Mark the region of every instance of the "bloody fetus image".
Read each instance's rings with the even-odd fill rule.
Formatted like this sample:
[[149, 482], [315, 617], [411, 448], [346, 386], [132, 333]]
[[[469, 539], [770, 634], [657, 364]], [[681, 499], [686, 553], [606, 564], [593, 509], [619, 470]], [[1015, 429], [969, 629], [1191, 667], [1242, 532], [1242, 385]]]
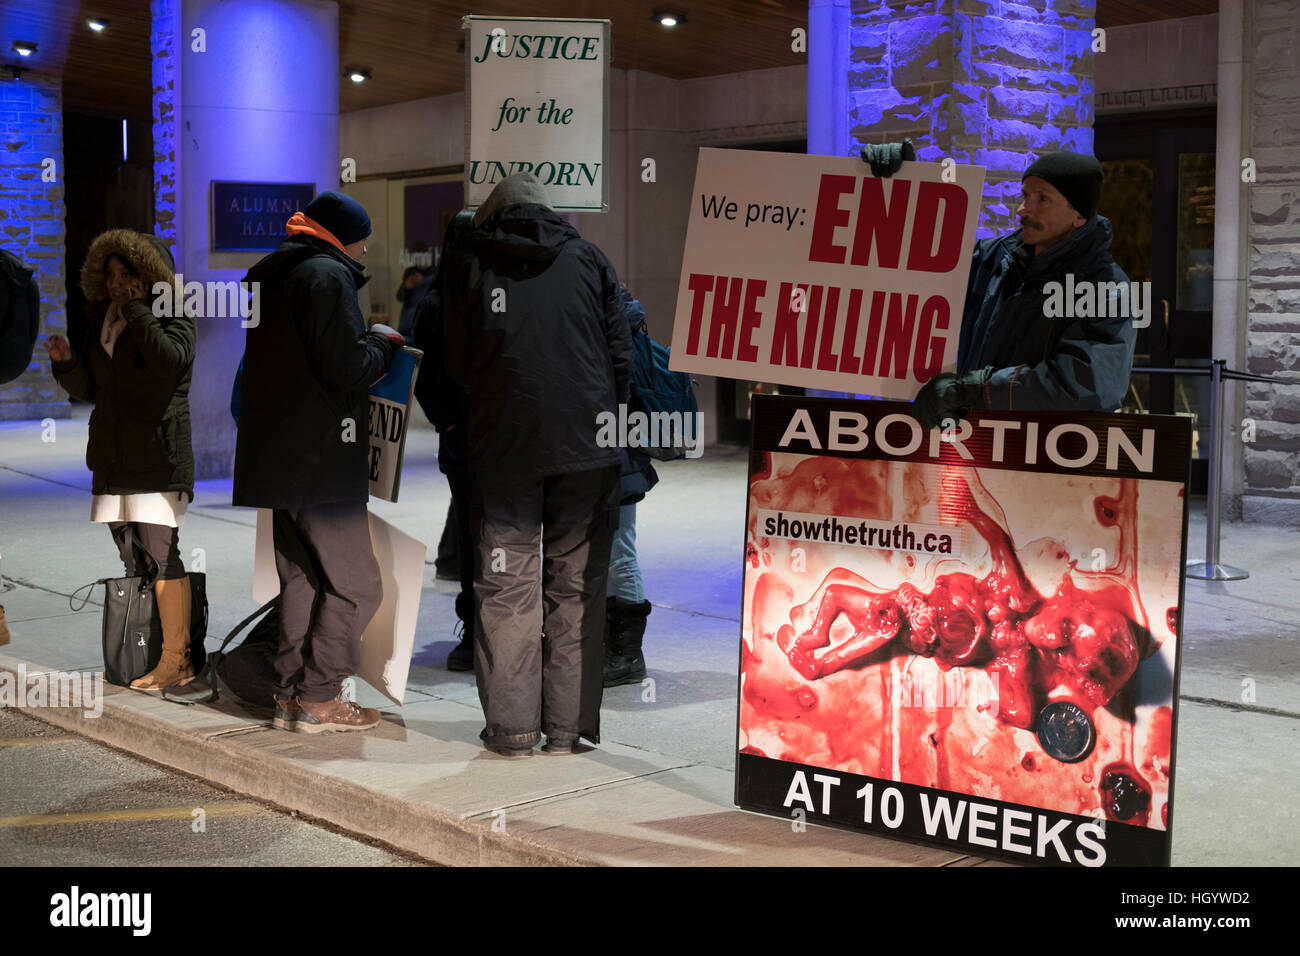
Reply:
[[[995, 563], [994, 571], [980, 580], [967, 573], [940, 574], [928, 594], [909, 583], [883, 594], [837, 583], [824, 588], [818, 600], [791, 610], [792, 621], [807, 621], [807, 627], [793, 635], [784, 632], [782, 646], [796, 670], [812, 681], [877, 652], [897, 639], [910, 652], [933, 658], [939, 667], [985, 666], [999, 675], [999, 720], [1030, 730], [1048, 685], [1062, 682], [1094, 705], [1106, 705], [1131, 678], [1139, 661], [1136, 624], [1130, 617], [1128, 596], [1119, 588], [1091, 593], [1066, 585], [1048, 599], [1037, 593], [1026, 577], [1006, 532], [975, 505], [963, 478], [945, 483], [950, 507], [964, 514], [990, 547]], [[854, 628], [850, 639], [831, 647], [830, 627], [843, 614]]]
[[[739, 747], [746, 753], [1164, 829], [1171, 755], [1171, 698], [1182, 502], [1177, 486], [1138, 479], [1078, 478], [1076, 493], [1053, 496], [1050, 475], [953, 467], [935, 463], [896, 463], [770, 452], [751, 478]], [[812, 518], [834, 515], [849, 523], [946, 528], [960, 542], [951, 555], [881, 547], [867, 548], [764, 534], [758, 515]], [[1145, 520], [1143, 548], [1160, 572], [1139, 571], [1137, 530]], [[1014, 507], [1014, 526], [1003, 512]]]

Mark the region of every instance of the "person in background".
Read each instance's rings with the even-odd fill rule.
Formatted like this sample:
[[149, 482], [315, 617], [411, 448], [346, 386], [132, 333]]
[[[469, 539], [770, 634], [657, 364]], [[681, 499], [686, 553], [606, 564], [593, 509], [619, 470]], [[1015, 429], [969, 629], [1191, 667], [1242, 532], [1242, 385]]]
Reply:
[[[404, 273], [402, 283], [396, 291], [396, 297], [401, 306], [398, 329], [407, 344], [411, 344], [414, 312], [417, 304], [427, 288], [425, 271], [416, 266], [409, 266]], [[424, 289], [419, 288], [424, 283]]]
[[486, 725], [481, 735], [487, 749], [506, 757], [527, 757], [545, 732], [544, 754], [571, 754], [580, 736], [599, 743], [599, 712], [603, 686], [605, 599], [612, 534], [617, 523], [618, 452], [597, 443], [597, 419], [628, 400], [633, 361], [615, 273], [606, 256], [549, 207], [545, 187], [530, 173], [518, 173], [501, 180], [476, 213], [473, 252], [463, 282], [446, 282], [445, 367], [468, 390], [475, 564], [475, 669]]
[[[464, 285], [468, 251], [467, 239], [474, 227], [474, 211], [463, 210], [450, 221], [441, 254], [428, 291], [416, 305], [413, 323], [415, 346], [425, 353], [414, 389], [415, 398], [439, 435], [438, 465], [450, 485], [451, 497], [443, 538], [450, 536], [460, 590], [455, 603], [455, 612], [461, 627], [460, 641], [447, 657], [447, 669], [460, 672], [473, 670], [474, 592], [473, 538], [471, 531], [471, 480], [468, 449], [469, 410], [467, 393], [444, 370], [445, 335], [444, 284]], [[452, 316], [449, 321], [464, 322], [464, 316]], [[435, 564], [435, 574], [443, 578], [439, 564]], [[443, 561], [440, 544], [438, 562]]]
[[[649, 456], [639, 449], [620, 448], [620, 507], [618, 528], [613, 537], [607, 591], [606, 652], [604, 666], [604, 687], [610, 687], [643, 681], [647, 674], [642, 646], [651, 604], [645, 597], [636, 548], [636, 505], [659, 480]], [[619, 301], [631, 337], [645, 322], [646, 314], [640, 303], [623, 287]]]
[[343, 681], [358, 671], [362, 633], [382, 601], [382, 582], [370, 539], [368, 515], [368, 389], [383, 376], [404, 340], [394, 329], [378, 324], [368, 331], [356, 297], [366, 278], [361, 262], [372, 227], [363, 206], [345, 194], [327, 190], [287, 222], [288, 239], [250, 269], [244, 280], [261, 298], [261, 321], [247, 330], [239, 403], [239, 420], [233, 487], [233, 505], [272, 509], [275, 562], [281, 585], [280, 644], [275, 663], [275, 727], [306, 733], [364, 730], [379, 723], [379, 711], [339, 699]]
[[155, 282], [174, 282], [174, 262], [161, 239], [129, 230], [111, 230], [96, 237], [87, 254], [80, 281], [87, 299], [88, 339], [77, 354], [63, 337], [52, 334], [46, 342], [56, 380], [73, 398], [94, 403], [85, 462], [92, 473], [92, 522], [107, 523], [129, 577], [157, 574], [153, 587], [164, 641], [158, 666], [131, 684], [134, 689], [153, 690], [188, 684], [195, 676], [190, 655], [191, 588], [179, 548], [179, 531], [193, 495], [194, 467], [190, 436], [189, 392], [196, 337], [195, 320], [177, 308], [175, 316], [155, 316], [150, 299]]

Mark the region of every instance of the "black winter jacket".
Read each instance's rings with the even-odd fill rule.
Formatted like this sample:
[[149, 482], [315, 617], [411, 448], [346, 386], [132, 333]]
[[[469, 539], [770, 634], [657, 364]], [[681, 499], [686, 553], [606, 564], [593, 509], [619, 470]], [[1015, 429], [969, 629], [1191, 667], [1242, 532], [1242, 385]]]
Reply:
[[536, 477], [599, 468], [619, 463], [618, 449], [597, 446], [597, 414], [617, 411], [617, 405], [628, 400], [633, 359], [615, 271], [602, 252], [546, 206], [523, 203], [505, 207], [487, 219], [469, 238], [473, 253], [462, 281], [454, 279], [460, 270], [448, 270], [444, 288], [446, 369], [468, 391], [470, 411], [469, 453], [472, 470]]
[[115, 254], [124, 260], [150, 293], [155, 282], [173, 280], [170, 256], [158, 239], [128, 230], [112, 230], [99, 236], [88, 251], [81, 282], [87, 297], [87, 339], [69, 362], [52, 363], [55, 379], [74, 398], [93, 403], [86, 456], [94, 494], [134, 492], [185, 492], [193, 499], [194, 470], [188, 397], [196, 337], [195, 318], [180, 315], [158, 318], [152, 313], [151, 298], [131, 301], [121, 310], [127, 324], [116, 340], [111, 358], [100, 343], [102, 327], [110, 302], [107, 296], [106, 261]]
[[[463, 387], [447, 374], [444, 361], [445, 339], [444, 277], [451, 271], [455, 275], [447, 280], [447, 284], [463, 284], [466, 278], [468, 263], [465, 240], [473, 231], [473, 212], [461, 211], [449, 224], [438, 264], [433, 273], [414, 288], [412, 294], [425, 287], [425, 291], [416, 305], [412, 322], [413, 346], [425, 352], [414, 387], [414, 396], [426, 417], [439, 433], [438, 467], [445, 474], [455, 474], [469, 469], [467, 433], [469, 421], [468, 397]], [[462, 294], [454, 297], [463, 305], [466, 297]]]
[[1073, 274], [1075, 282], [1127, 282], [1127, 278], [1108, 252], [1112, 227], [1105, 217], [1094, 217], [1065, 240], [1036, 256], [1021, 240], [1021, 231], [976, 242], [958, 349], [958, 371], [965, 372], [990, 366], [997, 369], [985, 387], [985, 407], [992, 409], [1110, 411], [1120, 406], [1128, 388], [1137, 333], [1131, 317], [1088, 318], [1050, 317], [1044, 315], [1045, 283], [1064, 282], [1066, 274]]
[[398, 347], [386, 337], [368, 330], [357, 303], [357, 291], [367, 279], [361, 266], [325, 240], [303, 235], [291, 237], [250, 269], [243, 281], [260, 283], [260, 323], [247, 329], [242, 379], [232, 501], [239, 506], [289, 509], [336, 502], [368, 501], [368, 388], [383, 376]]

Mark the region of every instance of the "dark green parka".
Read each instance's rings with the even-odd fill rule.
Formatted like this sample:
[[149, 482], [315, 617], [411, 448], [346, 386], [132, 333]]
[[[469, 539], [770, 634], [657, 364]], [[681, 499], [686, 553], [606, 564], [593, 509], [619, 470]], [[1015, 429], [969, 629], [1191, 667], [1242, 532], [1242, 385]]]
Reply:
[[[69, 362], [53, 363], [55, 378], [71, 397], [93, 403], [85, 462], [92, 473], [94, 494], [183, 491], [193, 497], [194, 472], [188, 395], [196, 340], [195, 319], [183, 315], [156, 317], [151, 309], [153, 283], [174, 280], [174, 265], [161, 239], [129, 230], [111, 230], [100, 235], [90, 247], [82, 273], [82, 289], [86, 293], [88, 325], [86, 341]], [[112, 254], [121, 258], [144, 285], [146, 299], [130, 301], [122, 311], [127, 324], [117, 340], [111, 358], [101, 345], [101, 331], [110, 302], [107, 287], [107, 261]]]

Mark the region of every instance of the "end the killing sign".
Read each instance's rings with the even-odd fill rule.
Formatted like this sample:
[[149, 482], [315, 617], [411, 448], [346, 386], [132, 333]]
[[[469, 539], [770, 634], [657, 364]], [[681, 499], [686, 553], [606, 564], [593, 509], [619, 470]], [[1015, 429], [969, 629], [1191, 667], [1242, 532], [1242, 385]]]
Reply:
[[682, 371], [910, 400], [927, 380], [954, 366], [984, 176], [983, 167], [909, 162], [891, 178], [878, 178], [859, 159], [718, 149], [700, 149], [673, 331], [671, 368]]
[[511, 18], [468, 16], [461, 21], [466, 40], [466, 137], [465, 192], [467, 207], [480, 207], [497, 183], [515, 173], [530, 172], [544, 185], [554, 209], [602, 212], [609, 207], [608, 149], [610, 54], [610, 20]]

